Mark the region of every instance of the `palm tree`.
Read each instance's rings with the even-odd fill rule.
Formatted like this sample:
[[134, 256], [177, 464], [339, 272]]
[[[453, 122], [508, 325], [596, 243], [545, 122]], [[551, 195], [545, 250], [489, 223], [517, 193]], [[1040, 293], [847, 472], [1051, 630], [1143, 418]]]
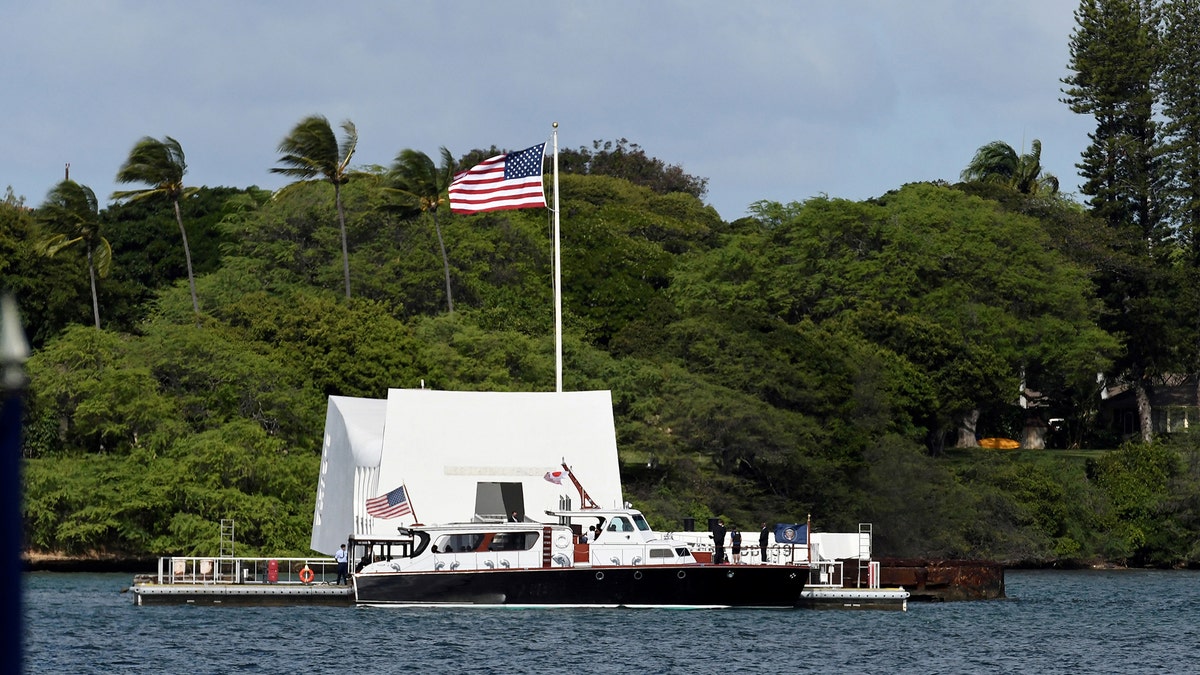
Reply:
[[279, 144], [278, 151], [283, 154], [278, 161], [285, 166], [272, 168], [270, 172], [306, 179], [311, 179], [319, 176], [333, 183], [341, 236], [346, 298], [350, 300], [351, 290], [345, 217], [341, 197], [341, 186], [349, 180], [348, 166], [357, 144], [357, 134], [354, 124], [347, 119], [341, 126], [345, 134], [340, 146], [327, 119], [319, 115], [312, 115], [300, 121]]
[[453, 313], [450, 272], [446, 250], [438, 219], [438, 209], [445, 200], [444, 196], [454, 175], [455, 162], [449, 150], [443, 146], [440, 150], [442, 162], [440, 167], [435, 166], [431, 158], [422, 152], [410, 149], [402, 150], [395, 159], [390, 174], [394, 186], [388, 190], [402, 196], [404, 200], [424, 213], [431, 215], [442, 255], [449, 313]]
[[114, 192], [111, 198], [131, 202], [160, 195], [171, 200], [183, 243], [189, 285], [194, 313], [199, 323], [199, 309], [189, 245], [181, 214], [180, 201], [196, 193], [199, 188], [186, 188], [182, 181], [187, 169], [184, 153], [179, 142], [168, 135], [162, 141], [149, 137], [144, 137], [135, 144], [128, 158], [117, 173], [116, 180], [120, 183], [143, 183], [151, 187], [135, 190]]
[[1059, 180], [1051, 174], [1042, 172], [1042, 167], [1040, 163], [1041, 140], [1033, 139], [1030, 153], [1020, 155], [1010, 146], [1002, 141], [994, 141], [979, 148], [974, 157], [961, 174], [961, 180], [971, 182], [996, 182], [1007, 185], [1024, 194], [1035, 195], [1055, 195], [1059, 189]]
[[96, 276], [106, 277], [111, 267], [112, 253], [110, 244], [100, 233], [100, 224], [97, 199], [92, 189], [69, 180], [64, 180], [53, 188], [38, 211], [38, 218], [56, 232], [38, 242], [38, 248], [45, 256], [53, 256], [61, 250], [77, 242], [85, 243], [91, 289], [95, 328], [100, 329]]

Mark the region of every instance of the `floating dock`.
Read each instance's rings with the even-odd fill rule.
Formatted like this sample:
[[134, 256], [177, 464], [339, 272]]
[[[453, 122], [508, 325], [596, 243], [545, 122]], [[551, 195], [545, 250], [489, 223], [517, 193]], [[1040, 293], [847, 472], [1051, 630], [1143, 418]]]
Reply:
[[130, 588], [136, 605], [172, 604], [267, 606], [306, 605], [349, 606], [355, 604], [352, 587], [344, 585], [321, 585], [248, 583], [170, 584], [138, 583]]
[[801, 607], [815, 609], [848, 609], [893, 610], [906, 611], [910, 593], [902, 588], [852, 588], [830, 587], [808, 587], [801, 592]]
[[337, 584], [337, 564], [329, 558], [221, 558], [173, 557], [160, 559], [157, 574], [136, 576], [129, 590], [135, 605], [175, 604], [264, 606], [279, 605], [316, 605], [349, 606], [354, 604], [353, 586]]

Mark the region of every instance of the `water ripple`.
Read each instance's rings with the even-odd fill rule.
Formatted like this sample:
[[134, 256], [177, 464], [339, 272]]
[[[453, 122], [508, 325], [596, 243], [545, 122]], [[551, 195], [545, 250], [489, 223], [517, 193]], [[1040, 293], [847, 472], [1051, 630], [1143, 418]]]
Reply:
[[281, 673], [342, 670], [387, 673], [411, 670], [477, 673], [759, 673], [769, 671], [948, 674], [971, 673], [1151, 673], [1191, 671], [1200, 655], [1200, 573], [1143, 571], [1007, 572], [1008, 600], [910, 605], [909, 611], [822, 611], [555, 609], [546, 610], [333, 608], [329, 607], [136, 607], [122, 590], [130, 583], [127, 575], [25, 574], [25, 673]]

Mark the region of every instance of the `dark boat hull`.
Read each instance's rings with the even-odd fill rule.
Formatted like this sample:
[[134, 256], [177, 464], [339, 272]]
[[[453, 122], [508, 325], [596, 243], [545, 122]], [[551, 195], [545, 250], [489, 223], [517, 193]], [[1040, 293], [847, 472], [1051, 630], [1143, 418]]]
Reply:
[[676, 607], [767, 607], [792, 608], [799, 604], [807, 575], [807, 569], [793, 566], [664, 565], [659, 566], [483, 570], [476, 571], [361, 574], [354, 577], [357, 603], [372, 605], [404, 604], [409, 605], [444, 604], [459, 605]]

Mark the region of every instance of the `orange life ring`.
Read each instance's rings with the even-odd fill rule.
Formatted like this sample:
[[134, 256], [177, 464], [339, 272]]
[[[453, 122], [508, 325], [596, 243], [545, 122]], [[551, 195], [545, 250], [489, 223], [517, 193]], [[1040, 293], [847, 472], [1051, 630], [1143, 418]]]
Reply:
[[312, 582], [314, 578], [314, 572], [306, 565], [299, 573], [299, 577], [302, 582], [307, 584]]

